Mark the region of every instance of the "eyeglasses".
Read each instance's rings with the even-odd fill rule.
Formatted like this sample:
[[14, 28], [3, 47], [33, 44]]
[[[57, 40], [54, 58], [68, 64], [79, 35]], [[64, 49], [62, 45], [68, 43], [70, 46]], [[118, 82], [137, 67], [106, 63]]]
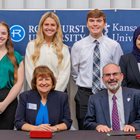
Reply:
[[104, 73], [103, 76], [104, 77], [108, 78], [112, 76], [115, 77], [119, 76], [121, 73], [122, 72], [116, 72], [112, 73]]

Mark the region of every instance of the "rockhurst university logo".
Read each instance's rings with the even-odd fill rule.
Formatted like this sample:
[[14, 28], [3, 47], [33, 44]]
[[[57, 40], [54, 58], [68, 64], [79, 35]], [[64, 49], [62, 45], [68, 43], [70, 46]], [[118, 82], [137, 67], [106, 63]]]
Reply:
[[10, 32], [12, 41], [17, 42], [19, 42], [23, 40], [25, 36], [25, 30], [22, 26], [18, 25], [14, 25], [10, 28]]

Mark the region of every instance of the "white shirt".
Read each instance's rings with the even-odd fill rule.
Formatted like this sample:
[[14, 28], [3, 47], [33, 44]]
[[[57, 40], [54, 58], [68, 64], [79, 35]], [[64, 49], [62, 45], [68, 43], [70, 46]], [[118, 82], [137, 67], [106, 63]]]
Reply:
[[[120, 125], [120, 129], [123, 130], [125, 124], [124, 111], [123, 97], [122, 94], [122, 89], [120, 86], [119, 90], [115, 93], [115, 95], [117, 98], [116, 102], [117, 102], [118, 113], [119, 117]], [[112, 125], [112, 114], [113, 102], [112, 98], [114, 94], [109, 91], [108, 90], [109, 105], [110, 115], [111, 127]]]
[[140, 63], [138, 63], [138, 69], [140, 73]]
[[[72, 74], [73, 78], [78, 86], [90, 88], [92, 87], [92, 78], [93, 60], [93, 54], [94, 48], [96, 44], [94, 42], [96, 39], [99, 43], [100, 55], [100, 70], [101, 76], [102, 78], [102, 70], [103, 66], [109, 63], [114, 63], [118, 64], [121, 56], [122, 54], [123, 56], [123, 52], [119, 43], [103, 35], [98, 39], [93, 38], [91, 35], [88, 36], [82, 39], [74, 44], [71, 51], [72, 69]], [[104, 86], [104, 85], [101, 78], [101, 88], [105, 87]]]
[[69, 80], [70, 74], [70, 55], [68, 47], [65, 45], [63, 45], [62, 54], [63, 52], [63, 59], [60, 67], [58, 69], [58, 59], [54, 49], [52, 45], [51, 44], [49, 48], [45, 42], [41, 47], [40, 52], [40, 56], [35, 67], [33, 64], [31, 57], [34, 52], [34, 41], [30, 41], [32, 42], [29, 42], [26, 49], [25, 62], [25, 75], [29, 86], [31, 89], [31, 85], [32, 75], [34, 70], [36, 66], [43, 65], [45, 65], [47, 66], [53, 71], [54, 75], [55, 76], [57, 81], [56, 86], [56, 90], [64, 91], [66, 88]]

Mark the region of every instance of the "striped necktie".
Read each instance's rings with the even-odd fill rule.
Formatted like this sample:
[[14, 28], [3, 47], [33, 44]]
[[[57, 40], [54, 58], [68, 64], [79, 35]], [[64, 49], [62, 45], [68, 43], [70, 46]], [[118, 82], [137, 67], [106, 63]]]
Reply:
[[96, 44], [94, 49], [93, 56], [93, 67], [92, 82], [92, 91], [95, 95], [99, 89], [100, 91], [100, 56], [99, 43], [96, 39], [94, 42]]

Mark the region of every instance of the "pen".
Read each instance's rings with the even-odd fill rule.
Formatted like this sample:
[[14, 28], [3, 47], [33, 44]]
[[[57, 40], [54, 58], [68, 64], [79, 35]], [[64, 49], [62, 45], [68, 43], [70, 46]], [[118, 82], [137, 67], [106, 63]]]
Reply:
[[135, 133], [107, 133], [107, 136], [135, 136], [137, 134]]

